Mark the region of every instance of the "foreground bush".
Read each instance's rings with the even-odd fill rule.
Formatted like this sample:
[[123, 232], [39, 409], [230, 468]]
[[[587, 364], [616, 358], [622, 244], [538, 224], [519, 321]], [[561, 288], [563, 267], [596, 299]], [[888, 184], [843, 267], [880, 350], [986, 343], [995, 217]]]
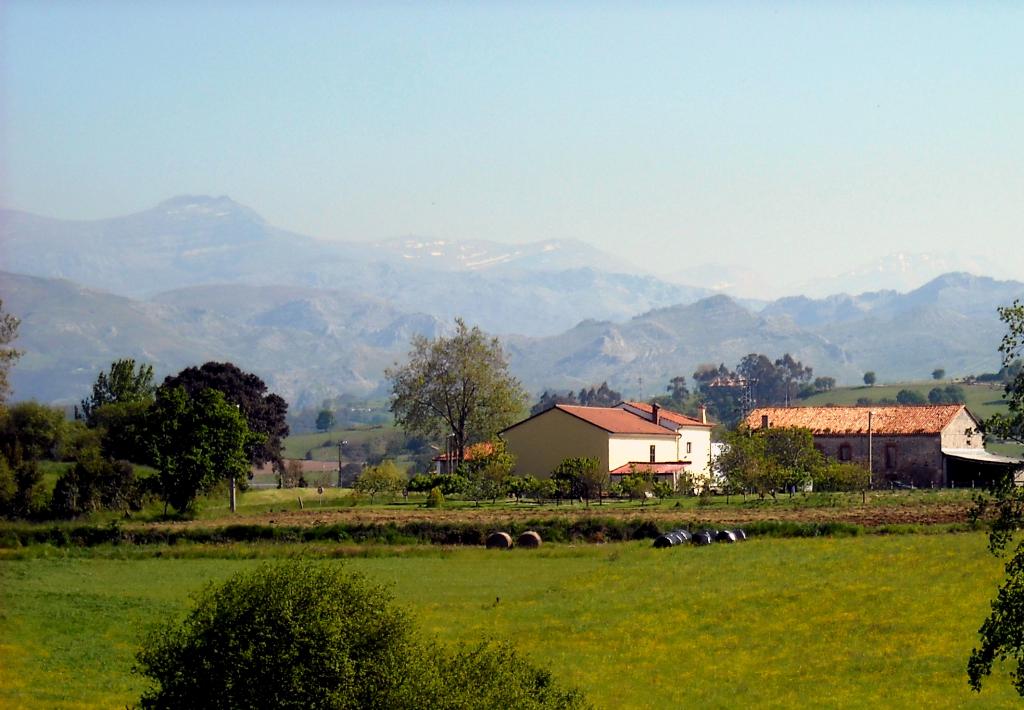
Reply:
[[144, 708], [481, 708], [504, 707], [535, 708], [576, 708], [585, 705], [578, 691], [561, 689], [547, 672], [533, 667], [508, 646], [485, 643], [447, 655], [416, 637], [407, 616], [384, 590], [334, 564], [292, 562], [261, 567], [205, 589], [186, 618], [178, 624], [168, 623], [149, 635], [138, 655], [138, 671], [154, 682], [140, 700]]

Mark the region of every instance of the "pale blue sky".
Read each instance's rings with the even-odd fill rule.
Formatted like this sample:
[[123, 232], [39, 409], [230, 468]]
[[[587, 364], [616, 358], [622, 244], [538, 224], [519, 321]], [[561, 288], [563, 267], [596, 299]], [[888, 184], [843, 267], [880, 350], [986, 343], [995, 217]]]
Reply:
[[552, 238], [580, 238], [662, 273], [679, 271], [706, 262], [745, 264], [785, 283], [896, 251], [946, 253], [965, 248], [1000, 253], [1004, 274], [1024, 277], [1021, 224], [1024, 199], [1024, 5], [1011, 3], [645, 3], [475, 3], [9, 2], [0, 5], [1, 205], [59, 217], [97, 218], [137, 211], [180, 193], [228, 194], [283, 227], [324, 238], [381, 239], [407, 235], [516, 242]]

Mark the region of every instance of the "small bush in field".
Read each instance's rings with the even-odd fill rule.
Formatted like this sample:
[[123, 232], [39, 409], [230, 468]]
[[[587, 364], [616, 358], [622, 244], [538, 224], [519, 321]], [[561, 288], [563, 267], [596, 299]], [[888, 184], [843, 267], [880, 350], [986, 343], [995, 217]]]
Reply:
[[137, 656], [137, 670], [153, 683], [140, 699], [143, 708], [392, 708], [399, 710], [418, 708], [585, 708], [580, 692], [560, 687], [548, 672], [533, 666], [508, 645], [485, 643], [448, 653], [417, 637], [406, 613], [395, 605], [388, 592], [336, 564], [293, 562], [260, 567], [204, 589], [183, 621], [162, 625], [147, 638]]
[[429, 508], [438, 508], [443, 507], [445, 500], [443, 495], [439, 487], [434, 487], [429, 490], [425, 505]]

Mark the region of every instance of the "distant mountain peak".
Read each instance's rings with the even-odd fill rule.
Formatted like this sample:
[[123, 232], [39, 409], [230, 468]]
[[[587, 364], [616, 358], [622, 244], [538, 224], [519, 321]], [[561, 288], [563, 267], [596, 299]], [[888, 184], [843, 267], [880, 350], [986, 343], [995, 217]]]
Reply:
[[176, 196], [161, 202], [155, 207], [153, 211], [172, 217], [192, 218], [201, 217], [217, 217], [240, 216], [263, 224], [263, 218], [252, 209], [238, 203], [226, 195], [215, 196], [203, 195], [190, 195], [186, 194]]

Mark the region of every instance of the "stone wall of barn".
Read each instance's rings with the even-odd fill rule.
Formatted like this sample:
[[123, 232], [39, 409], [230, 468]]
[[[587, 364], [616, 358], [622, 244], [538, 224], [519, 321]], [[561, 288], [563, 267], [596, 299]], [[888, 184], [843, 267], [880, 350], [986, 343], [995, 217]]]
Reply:
[[[891, 436], [877, 435], [872, 437], [873, 458], [872, 473], [873, 486], [885, 487], [895, 482], [926, 488], [945, 486], [945, 479], [941, 449], [942, 444], [940, 434]], [[815, 445], [829, 458], [839, 460], [848, 460], [868, 466], [868, 436], [858, 436], [814, 436]]]

